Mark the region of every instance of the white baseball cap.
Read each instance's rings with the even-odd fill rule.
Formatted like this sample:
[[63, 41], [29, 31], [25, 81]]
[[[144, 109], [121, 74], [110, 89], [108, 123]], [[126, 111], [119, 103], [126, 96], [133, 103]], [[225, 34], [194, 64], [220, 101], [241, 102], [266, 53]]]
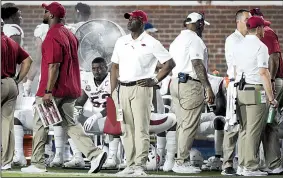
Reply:
[[[191, 20], [186, 22], [186, 24], [190, 24], [195, 23], [199, 20], [200, 20], [204, 17], [200, 14], [195, 12], [191, 13], [187, 16], [187, 20], [189, 17]], [[204, 20], [204, 22], [206, 25], [210, 25], [210, 23]]]

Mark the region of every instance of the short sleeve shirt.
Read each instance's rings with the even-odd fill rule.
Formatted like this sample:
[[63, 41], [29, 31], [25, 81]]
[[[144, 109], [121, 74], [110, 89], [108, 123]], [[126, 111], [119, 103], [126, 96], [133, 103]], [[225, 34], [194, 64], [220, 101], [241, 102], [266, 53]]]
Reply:
[[2, 32], [1, 35], [1, 77], [14, 77], [16, 73], [16, 68], [17, 64], [21, 64], [23, 60], [24, 60], [29, 57], [29, 54], [18, 44], [15, 41], [8, 37]]
[[50, 28], [47, 34], [45, 39], [42, 44], [42, 54], [41, 73], [41, 77], [39, 87], [36, 95], [40, 97], [44, 96], [47, 85], [48, 80], [48, 76], [49, 64], [60, 63], [59, 72], [58, 78], [52, 91], [52, 95], [59, 98], [67, 97], [72, 98], [77, 98], [81, 96], [81, 86], [79, 65], [78, 56], [78, 40], [71, 31], [65, 28], [63, 24], [56, 24]]
[[171, 59], [171, 57], [169, 53], [158, 40], [149, 35], [144, 31], [135, 41], [132, 37], [131, 34], [120, 37], [116, 42], [111, 60], [114, 63], [119, 64], [119, 80], [122, 82], [128, 82], [135, 81], [146, 78], [152, 78], [154, 74], [156, 66], [158, 61], [162, 64]]

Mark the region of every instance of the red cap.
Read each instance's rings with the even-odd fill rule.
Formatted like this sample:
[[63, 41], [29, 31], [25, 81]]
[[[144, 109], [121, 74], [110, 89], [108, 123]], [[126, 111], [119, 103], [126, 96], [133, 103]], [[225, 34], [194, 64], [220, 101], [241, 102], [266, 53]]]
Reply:
[[257, 16], [254, 16], [250, 17], [247, 21], [247, 28], [250, 29], [256, 28], [260, 26], [265, 26], [265, 24], [263, 18]]
[[60, 3], [56, 2], [52, 2], [52, 3], [48, 5], [44, 3], [43, 2], [42, 7], [49, 11], [52, 14], [56, 17], [60, 18], [64, 18], [66, 13], [66, 10], [65, 9]]
[[[251, 9], [250, 12], [252, 16], [259, 16], [263, 18], [264, 19], [264, 15], [263, 14], [260, 10], [260, 8], [253, 8], [255, 9]], [[270, 26], [271, 24], [271, 22], [269, 21], [264, 20], [264, 27], [265, 26]]]
[[140, 17], [142, 19], [143, 23], [147, 23], [148, 22], [148, 18], [146, 13], [144, 11], [140, 10], [136, 10], [130, 13], [125, 13], [124, 16], [127, 20], [128, 18], [129, 20], [130, 16], [135, 17]]

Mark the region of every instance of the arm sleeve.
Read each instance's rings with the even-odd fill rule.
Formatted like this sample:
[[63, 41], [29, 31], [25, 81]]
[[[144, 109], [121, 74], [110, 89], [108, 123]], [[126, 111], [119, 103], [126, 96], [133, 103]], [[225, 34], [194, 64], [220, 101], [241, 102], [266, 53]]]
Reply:
[[159, 41], [157, 41], [154, 46], [153, 49], [154, 47], [153, 52], [153, 54], [161, 64], [162, 64], [171, 59], [172, 58], [170, 54]]
[[22, 62], [23, 61], [30, 56], [29, 55], [22, 47], [19, 47], [21, 46], [17, 44], [18, 46], [18, 51], [17, 64], [21, 64]]
[[119, 58], [118, 51], [119, 39], [118, 39], [115, 44], [113, 52], [111, 59], [111, 62], [118, 64], [119, 64]]
[[262, 37], [262, 42], [267, 46], [269, 55], [273, 53], [281, 52], [279, 43], [277, 35], [274, 32], [270, 31], [266, 34], [265, 35], [263, 39]]
[[204, 60], [204, 50], [205, 50], [203, 46], [203, 45], [200, 40], [196, 39], [194, 39], [194, 41], [193, 39], [189, 48], [189, 52], [188, 50], [190, 57], [191, 60], [199, 59]]
[[233, 59], [232, 61], [233, 55], [233, 50], [231, 48], [231, 42], [229, 38], [227, 38], [225, 42], [225, 57], [227, 65], [227, 66], [231, 66], [229, 65], [233, 64]]
[[53, 38], [50, 37], [45, 39], [44, 46], [45, 46], [43, 56], [44, 54], [44, 59], [46, 60], [48, 64], [57, 63], [61, 63], [63, 59], [63, 56], [61, 46], [54, 38]]
[[263, 68], [268, 68], [269, 55], [268, 54], [268, 49], [267, 47], [262, 45], [259, 49], [257, 57], [257, 63], [258, 67]]

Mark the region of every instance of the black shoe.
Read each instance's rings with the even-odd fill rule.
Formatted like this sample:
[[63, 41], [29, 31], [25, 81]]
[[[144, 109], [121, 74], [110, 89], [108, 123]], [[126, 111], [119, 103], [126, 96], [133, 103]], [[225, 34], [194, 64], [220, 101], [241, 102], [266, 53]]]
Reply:
[[224, 169], [221, 173], [223, 175], [235, 175], [236, 173], [236, 172], [233, 167], [228, 167]]

